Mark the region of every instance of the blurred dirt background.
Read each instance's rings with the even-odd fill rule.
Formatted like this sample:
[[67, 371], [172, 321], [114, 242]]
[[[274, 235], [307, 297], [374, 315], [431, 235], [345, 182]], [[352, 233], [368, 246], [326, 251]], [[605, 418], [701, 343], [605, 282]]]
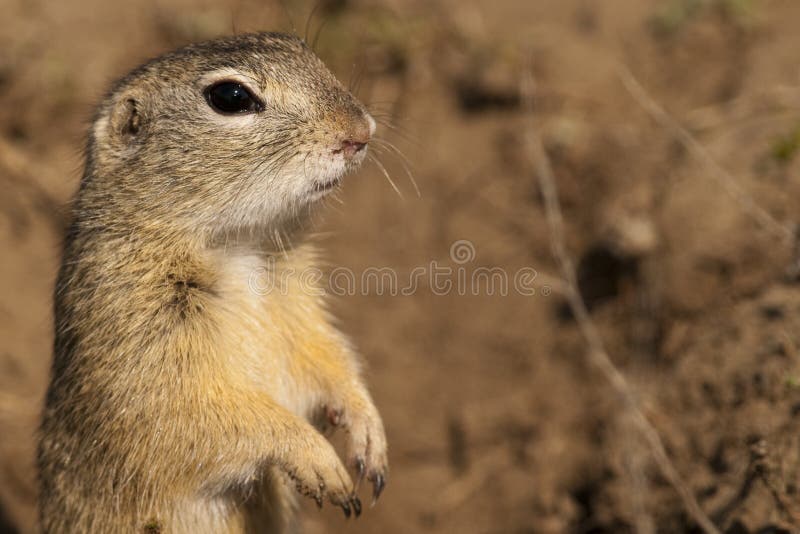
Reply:
[[[210, 1], [0, 0], [0, 325], [0, 533], [35, 530], [34, 431], [51, 358], [51, 294], [68, 200], [79, 182], [84, 136], [93, 106], [110, 82], [147, 58], [182, 44], [223, 34], [267, 29], [303, 32], [309, 19], [318, 52], [345, 83], [357, 82], [358, 94], [384, 123], [378, 134], [405, 153], [422, 194], [417, 197], [399, 158], [386, 148], [374, 150], [404, 196], [399, 199], [376, 164], [351, 177], [319, 226], [331, 264], [350, 268], [391, 267], [403, 275], [434, 260], [451, 267], [536, 268], [537, 295], [437, 295], [425, 284], [408, 297], [370, 294], [337, 298], [336, 311], [368, 363], [368, 380], [389, 431], [392, 473], [384, 498], [357, 521], [346, 522], [335, 510], [303, 507], [305, 532], [562, 533], [697, 532], [674, 490], [665, 481], [615, 393], [587, 361], [585, 345], [559, 292], [546, 293], [556, 271], [533, 167], [524, 142], [530, 124], [519, 87], [526, 73], [535, 77], [535, 122], [554, 165], [565, 216], [569, 250], [578, 261], [580, 288], [615, 364], [627, 376], [687, 485], [720, 529], [731, 534], [793, 532], [800, 528], [800, 292], [795, 245], [781, 235], [800, 221], [800, 3], [795, 0], [436, 0]], [[619, 80], [624, 65], [735, 181], [720, 182], [713, 163], [684, 147], [664, 124], [654, 120]], [[450, 257], [451, 244], [468, 239], [476, 258], [459, 266]], [[764, 226], [752, 206], [761, 206], [779, 225]]]

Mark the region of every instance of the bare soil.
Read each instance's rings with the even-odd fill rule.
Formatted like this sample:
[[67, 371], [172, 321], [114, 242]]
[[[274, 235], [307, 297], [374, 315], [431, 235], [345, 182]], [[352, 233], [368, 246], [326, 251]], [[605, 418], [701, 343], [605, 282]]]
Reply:
[[[614, 392], [585, 356], [587, 348], [558, 290], [543, 208], [525, 141], [529, 128], [539, 128], [554, 166], [565, 217], [569, 250], [578, 263], [580, 288], [612, 358], [630, 382], [686, 484], [720, 529], [731, 534], [793, 532], [800, 529], [800, 300], [794, 243], [781, 237], [800, 220], [800, 32], [800, 4], [794, 0], [508, 0], [478, 1], [322, 0], [311, 22], [311, 36], [325, 22], [315, 48], [345, 82], [350, 82], [384, 124], [378, 134], [407, 156], [420, 196], [408, 180], [401, 158], [377, 144], [374, 151], [403, 195], [399, 197], [374, 163], [346, 181], [340, 203], [330, 202], [317, 226], [331, 265], [354, 270], [391, 267], [406, 281], [415, 268], [450, 267], [452, 281], [483, 266], [513, 273], [536, 269], [535, 295], [495, 291], [442, 291], [426, 277], [410, 295], [382, 294], [374, 287], [334, 299], [337, 315], [366, 359], [368, 380], [388, 429], [392, 469], [388, 488], [378, 505], [348, 523], [337, 510], [303, 506], [305, 532], [545, 533], [698, 532]], [[274, 29], [304, 33], [312, 2], [144, 0], [0, 1], [0, 251], [0, 533], [35, 530], [34, 432], [48, 373], [52, 337], [51, 296], [68, 201], [79, 182], [84, 138], [92, 107], [112, 80], [147, 58], [187, 42], [234, 32]], [[703, 146], [709, 159], [687, 149], [620, 83], [620, 66], [629, 69], [657, 102]], [[526, 114], [519, 85], [528, 74], [535, 80], [535, 114]], [[454, 256], [457, 241], [469, 256]], [[730, 174], [722, 181], [716, 163]]]

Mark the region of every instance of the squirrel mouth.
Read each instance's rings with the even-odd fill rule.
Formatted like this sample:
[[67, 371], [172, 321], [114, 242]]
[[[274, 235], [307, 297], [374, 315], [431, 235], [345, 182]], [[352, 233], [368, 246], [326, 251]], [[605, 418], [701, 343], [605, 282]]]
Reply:
[[339, 178], [335, 178], [327, 182], [319, 183], [319, 182], [314, 185], [314, 191], [320, 193], [329, 191], [336, 187], [339, 184], [340, 180]]

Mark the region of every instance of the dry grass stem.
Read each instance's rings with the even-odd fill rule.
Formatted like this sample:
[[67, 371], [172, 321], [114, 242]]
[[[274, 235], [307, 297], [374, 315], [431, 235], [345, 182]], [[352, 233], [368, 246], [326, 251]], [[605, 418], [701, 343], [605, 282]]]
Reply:
[[734, 176], [722, 166], [696, 138], [664, 109], [646, 90], [626, 66], [619, 66], [618, 75], [625, 88], [638, 104], [661, 126], [668, 131], [692, 154], [711, 170], [711, 175], [722, 187], [740, 206], [745, 212], [756, 220], [765, 229], [790, 245], [796, 241], [796, 233], [793, 225], [788, 225], [776, 219], [753, 199], [752, 195], [742, 188]]
[[[526, 133], [527, 150], [537, 177], [543, 199], [546, 218], [550, 233], [552, 251], [564, 282], [563, 292], [582, 335], [587, 343], [589, 361], [598, 368], [620, 398], [633, 424], [641, 434], [661, 473], [677, 492], [689, 516], [708, 534], [719, 534], [719, 530], [702, 509], [691, 491], [669, 458], [659, 434], [643, 413], [636, 395], [627, 380], [614, 364], [605, 349], [599, 333], [577, 288], [576, 270], [572, 259], [566, 248], [563, 219], [554, 174], [550, 160], [544, 148], [540, 134], [535, 124], [531, 124]], [[533, 123], [533, 80], [530, 70], [522, 86], [522, 94]], [[687, 142], [695, 143], [687, 133]], [[753, 210], [758, 208], [753, 204]]]

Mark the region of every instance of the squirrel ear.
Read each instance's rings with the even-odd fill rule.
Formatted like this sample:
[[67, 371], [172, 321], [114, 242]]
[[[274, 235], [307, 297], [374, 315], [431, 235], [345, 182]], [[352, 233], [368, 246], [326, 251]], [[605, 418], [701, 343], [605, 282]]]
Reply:
[[144, 125], [144, 120], [141, 102], [133, 96], [129, 95], [116, 102], [111, 112], [109, 124], [110, 128], [109, 134], [126, 144], [134, 140], [141, 132]]

